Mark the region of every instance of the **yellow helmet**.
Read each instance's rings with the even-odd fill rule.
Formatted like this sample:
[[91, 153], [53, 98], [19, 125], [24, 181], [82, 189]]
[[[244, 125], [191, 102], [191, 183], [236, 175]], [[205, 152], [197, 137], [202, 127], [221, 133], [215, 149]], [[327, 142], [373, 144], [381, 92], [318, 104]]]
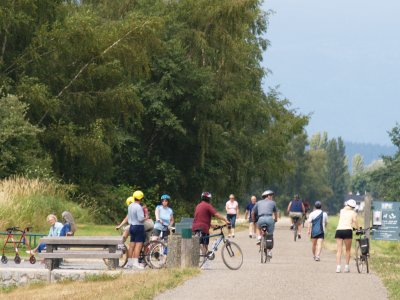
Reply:
[[138, 190], [134, 192], [133, 195], [134, 200], [141, 200], [144, 196], [143, 192], [139, 190]]
[[126, 205], [129, 206], [133, 201], [134, 203], [134, 198], [132, 197], [128, 197], [126, 200]]

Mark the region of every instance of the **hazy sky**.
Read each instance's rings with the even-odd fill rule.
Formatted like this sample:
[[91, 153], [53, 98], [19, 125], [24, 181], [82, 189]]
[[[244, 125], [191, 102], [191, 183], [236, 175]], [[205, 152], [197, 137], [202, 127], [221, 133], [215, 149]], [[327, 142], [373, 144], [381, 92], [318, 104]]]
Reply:
[[264, 81], [264, 88], [280, 85], [279, 92], [291, 101], [292, 107], [304, 114], [313, 113], [307, 130], [310, 135], [318, 131], [327, 131], [330, 138], [341, 136], [345, 141], [374, 143], [392, 145], [387, 132], [393, 128], [400, 119], [400, 0], [373, 1], [369, 0], [265, 0], [263, 7], [267, 10], [271, 9], [276, 12], [271, 17], [267, 37], [271, 44], [265, 53], [263, 65], [273, 72]]

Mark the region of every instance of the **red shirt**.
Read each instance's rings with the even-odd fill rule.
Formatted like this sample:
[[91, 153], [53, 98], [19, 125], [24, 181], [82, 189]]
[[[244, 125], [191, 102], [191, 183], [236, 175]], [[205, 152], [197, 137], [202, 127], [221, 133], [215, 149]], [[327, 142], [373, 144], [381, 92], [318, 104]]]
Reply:
[[196, 207], [194, 216], [194, 220], [192, 226], [192, 231], [199, 230], [207, 234], [209, 234], [209, 230], [211, 223], [211, 219], [217, 212], [215, 208], [209, 203], [204, 201], [201, 201]]

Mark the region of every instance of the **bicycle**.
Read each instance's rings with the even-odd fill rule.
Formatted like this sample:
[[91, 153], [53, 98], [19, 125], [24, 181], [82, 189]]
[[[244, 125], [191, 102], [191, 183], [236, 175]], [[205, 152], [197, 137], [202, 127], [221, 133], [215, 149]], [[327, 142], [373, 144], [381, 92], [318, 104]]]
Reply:
[[261, 256], [261, 263], [264, 263], [269, 262], [272, 257], [271, 252], [271, 250], [273, 246], [273, 235], [267, 233], [267, 227], [266, 225], [262, 225], [261, 230], [262, 234], [260, 244], [260, 251], [259, 249]]
[[215, 231], [220, 229], [220, 233], [206, 236], [202, 238], [219, 237], [218, 239], [214, 241], [213, 245], [210, 251], [205, 254], [203, 254], [200, 247], [199, 267], [202, 267], [207, 260], [211, 261], [215, 259], [215, 253], [218, 249], [218, 248], [222, 241], [224, 244], [221, 251], [222, 260], [227, 267], [232, 270], [237, 270], [242, 266], [243, 260], [243, 254], [241, 248], [236, 243], [226, 239], [222, 229], [228, 225], [221, 225], [223, 226], [218, 226], [213, 229]]
[[358, 229], [352, 229], [356, 231], [356, 236], [358, 236], [359, 237], [355, 239], [355, 259], [358, 272], [358, 273], [362, 273], [364, 272], [369, 273], [369, 265], [368, 261], [369, 255], [369, 238], [365, 236], [367, 231], [371, 229], [370, 227], [365, 229], [360, 228]]
[[155, 240], [150, 241], [148, 246], [149, 252], [146, 257], [150, 265], [155, 269], [160, 269], [166, 266], [166, 263], [168, 251], [168, 236], [170, 231], [174, 232], [175, 228], [164, 224], [159, 237]]
[[295, 216], [297, 217], [292, 217], [293, 221], [293, 224], [294, 238], [295, 243], [298, 237], [298, 226], [300, 218], [300, 217]]
[[[21, 263], [21, 259], [19, 253], [19, 249], [21, 245], [21, 244], [25, 244], [27, 246], [29, 253], [30, 251], [30, 256], [29, 260], [31, 264], [35, 264], [36, 263], [36, 259], [32, 251], [31, 250], [30, 245], [26, 237], [26, 232], [28, 232], [33, 228], [30, 226], [28, 226], [21, 230], [17, 227], [13, 226], [15, 227], [10, 227], [6, 229], [7, 233], [7, 237], [6, 240], [3, 245], [1, 261], [4, 265], [8, 262], [8, 258], [5, 254], [5, 249], [7, 244], [12, 243], [14, 247], [15, 251], [14, 263], [19, 264]], [[14, 232], [17, 232], [21, 232], [21, 236], [19, 240], [20, 241], [15, 241], [14, 238]]]

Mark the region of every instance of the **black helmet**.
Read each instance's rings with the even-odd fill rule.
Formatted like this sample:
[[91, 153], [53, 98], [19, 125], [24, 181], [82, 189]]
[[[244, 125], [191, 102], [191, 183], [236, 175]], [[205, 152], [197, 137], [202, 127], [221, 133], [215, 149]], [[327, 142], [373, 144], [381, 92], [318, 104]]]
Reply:
[[209, 192], [203, 192], [201, 195], [201, 200], [203, 200], [207, 202], [211, 202], [210, 201], [212, 197], [212, 194]]
[[319, 209], [323, 206], [322, 205], [320, 201], [316, 201], [314, 205], [315, 207], [315, 208]]

